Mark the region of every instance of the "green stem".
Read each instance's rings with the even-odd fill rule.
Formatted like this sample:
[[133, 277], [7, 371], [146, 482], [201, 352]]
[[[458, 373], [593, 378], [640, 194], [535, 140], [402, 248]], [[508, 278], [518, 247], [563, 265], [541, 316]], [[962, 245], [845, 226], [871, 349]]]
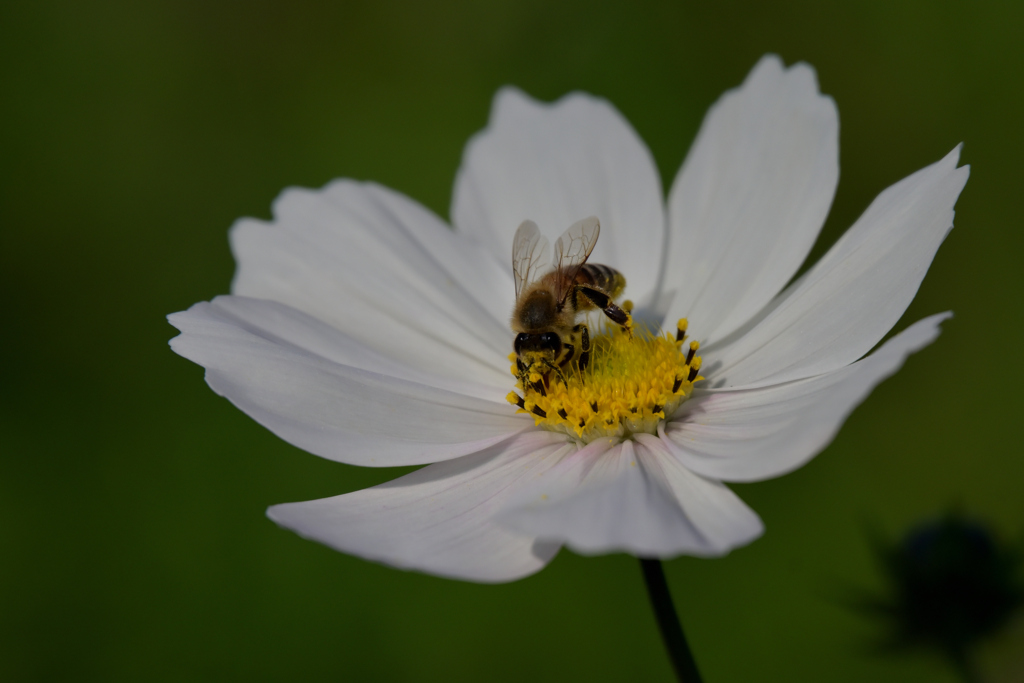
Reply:
[[663, 640], [680, 683], [701, 683], [702, 680], [684, 634], [673, 604], [668, 586], [660, 560], [640, 558], [640, 562], [649, 596]]

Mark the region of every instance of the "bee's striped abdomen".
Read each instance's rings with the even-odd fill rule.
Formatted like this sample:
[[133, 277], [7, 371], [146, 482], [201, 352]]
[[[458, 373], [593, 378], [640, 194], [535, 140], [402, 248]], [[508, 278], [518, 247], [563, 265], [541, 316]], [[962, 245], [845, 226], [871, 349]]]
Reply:
[[576, 279], [577, 283], [595, 286], [614, 298], [618, 297], [625, 288], [626, 281], [621, 272], [613, 268], [602, 264], [587, 263], [582, 266]]

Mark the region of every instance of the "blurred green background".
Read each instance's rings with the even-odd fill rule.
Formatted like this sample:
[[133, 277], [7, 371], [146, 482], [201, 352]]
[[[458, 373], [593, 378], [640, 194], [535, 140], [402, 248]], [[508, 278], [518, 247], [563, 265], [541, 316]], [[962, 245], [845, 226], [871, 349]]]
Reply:
[[[1021, 163], [1024, 158], [1024, 4], [1017, 2], [545, 2], [196, 2], [7, 2], [0, 4], [0, 268], [3, 296], [0, 489], [0, 679], [7, 681], [671, 680], [635, 559], [623, 555], [584, 559], [564, 550], [546, 571], [514, 584], [483, 587], [398, 571], [339, 554], [274, 527], [263, 515], [269, 504], [334, 495], [390, 479], [395, 471], [358, 469], [317, 459], [278, 440], [205, 386], [200, 368], [169, 352], [166, 314], [228, 291], [233, 268], [225, 231], [239, 215], [268, 217], [271, 200], [287, 185], [319, 187], [338, 175], [380, 181], [447, 215], [452, 183], [465, 140], [484, 125], [495, 88], [510, 82], [545, 100], [578, 88], [609, 98], [638, 129], [670, 184], [708, 106], [768, 51], [813, 64], [841, 114], [841, 178], [833, 209], [812, 258], [834, 241], [880, 190], [964, 142], [972, 176], [957, 206], [956, 225], [899, 328], [932, 312], [956, 310], [938, 343], [918, 354], [852, 415], [832, 446], [803, 469], [778, 480], [735, 488], [768, 525], [765, 538], [720, 560], [677, 559], [665, 568], [707, 681], [953, 681], [941, 662], [925, 657], [875, 657], [867, 646], [881, 629], [842, 604], [849, 590], [882, 585], [864, 530], [872, 522], [891, 534], [954, 504], [991, 522], [1008, 539], [1024, 536], [1024, 460], [1019, 439], [1023, 377]], [[1019, 628], [984, 653], [993, 681], [1024, 680], [1024, 629]]]

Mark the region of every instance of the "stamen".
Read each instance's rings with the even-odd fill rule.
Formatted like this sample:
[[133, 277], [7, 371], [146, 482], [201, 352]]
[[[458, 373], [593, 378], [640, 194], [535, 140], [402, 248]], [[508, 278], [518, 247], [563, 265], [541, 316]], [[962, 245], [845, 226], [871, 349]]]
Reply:
[[676, 341], [681, 342], [684, 340], [688, 326], [688, 319], [682, 317], [677, 324]]
[[690, 365], [692, 362], [696, 352], [699, 348], [699, 341], [692, 341], [686, 359], [686, 364]]
[[695, 382], [698, 378], [698, 374], [701, 364], [701, 358], [697, 357], [694, 362], [691, 366], [688, 376], [688, 382]]

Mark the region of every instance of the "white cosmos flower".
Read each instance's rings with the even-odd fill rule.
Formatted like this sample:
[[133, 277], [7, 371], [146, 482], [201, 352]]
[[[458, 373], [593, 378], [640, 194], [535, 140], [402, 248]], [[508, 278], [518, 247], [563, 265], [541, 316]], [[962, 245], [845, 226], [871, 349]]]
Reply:
[[[342, 551], [398, 567], [482, 582], [504, 582], [537, 572], [565, 545], [583, 554], [623, 551], [646, 557], [717, 556], [760, 536], [760, 519], [724, 483], [769, 479], [799, 467], [828, 444], [852, 409], [909, 355], [936, 339], [944, 313], [921, 320], [864, 357], [902, 316], [953, 221], [953, 206], [968, 177], [968, 167], [957, 168], [959, 149], [885, 190], [820, 261], [787, 287], [820, 233], [838, 180], [838, 121], [833, 101], [819, 93], [813, 69], [768, 57], [711, 108], [665, 203], [652, 155], [625, 119], [608, 102], [578, 92], [544, 105], [509, 87], [497, 93], [488, 127], [469, 142], [455, 183], [451, 228], [422, 205], [379, 185], [340, 179], [319, 191], [288, 189], [275, 202], [272, 223], [242, 218], [230, 232], [238, 267], [231, 293], [169, 317], [182, 333], [170, 342], [176, 352], [205, 367], [208, 385], [280, 437], [316, 455], [346, 463], [378, 467], [430, 464], [390, 483], [332, 498], [274, 506], [267, 513], [276, 523]], [[526, 218], [553, 236], [590, 214], [599, 218], [603, 231], [590, 261], [611, 265], [625, 274], [637, 318], [672, 331], [685, 315], [692, 338], [701, 341], [702, 375], [687, 401], [647, 431], [580, 442], [563, 431], [549, 431], [505, 400], [516, 380], [508, 373], [514, 288], [510, 262], [513, 231]]]

